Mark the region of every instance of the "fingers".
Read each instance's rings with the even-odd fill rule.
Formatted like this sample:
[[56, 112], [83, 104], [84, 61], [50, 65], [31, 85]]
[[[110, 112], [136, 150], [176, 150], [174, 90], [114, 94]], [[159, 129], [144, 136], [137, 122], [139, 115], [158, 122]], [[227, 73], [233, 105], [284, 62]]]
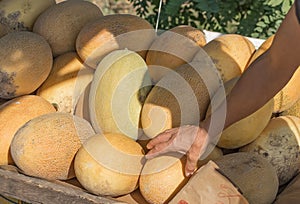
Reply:
[[145, 156], [146, 159], [151, 159], [165, 153], [169, 151], [168, 147], [170, 143], [169, 142], [165, 142], [157, 145], [148, 152]]
[[173, 134], [177, 133], [178, 129], [179, 128], [172, 128], [174, 129], [170, 129], [165, 131], [161, 133], [151, 140], [149, 141], [146, 147], [148, 148], [146, 149], [151, 149], [158, 144], [161, 143], [167, 142], [171, 138]]

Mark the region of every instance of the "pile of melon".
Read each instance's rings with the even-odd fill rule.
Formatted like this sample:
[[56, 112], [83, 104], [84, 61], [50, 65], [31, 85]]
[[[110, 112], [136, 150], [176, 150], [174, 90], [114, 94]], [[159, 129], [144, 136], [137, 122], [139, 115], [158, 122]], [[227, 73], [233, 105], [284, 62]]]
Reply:
[[[162, 155], [150, 160], [145, 159], [147, 142], [163, 131], [184, 125], [197, 125], [215, 110], [226, 97], [251, 63], [271, 46], [273, 37], [269, 38], [257, 49], [248, 38], [235, 34], [222, 35], [208, 42], [203, 31], [188, 25], [182, 25], [163, 32], [157, 32], [150, 23], [140, 17], [127, 14], [104, 15], [98, 6], [88, 1], [65, 1], [57, 4], [54, 0], [29, 0], [26, 5], [21, 0], [0, 0], [1, 21], [0, 28], [0, 165], [14, 165], [27, 175], [49, 180], [62, 180], [77, 179], [82, 187], [92, 194], [130, 203], [169, 203], [191, 178], [184, 175], [185, 155], [178, 153]], [[237, 186], [249, 203], [273, 203], [280, 191], [299, 173], [300, 153], [300, 101], [298, 70], [286, 86], [273, 98], [257, 111], [223, 130], [216, 145], [206, 157], [198, 162], [199, 169], [210, 160], [214, 160], [227, 178]], [[224, 121], [225, 115], [217, 118]]]

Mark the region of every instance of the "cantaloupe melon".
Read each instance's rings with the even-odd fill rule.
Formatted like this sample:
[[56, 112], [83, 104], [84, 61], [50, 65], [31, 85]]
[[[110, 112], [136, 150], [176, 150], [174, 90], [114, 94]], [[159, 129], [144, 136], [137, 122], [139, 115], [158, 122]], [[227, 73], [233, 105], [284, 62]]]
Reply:
[[299, 133], [300, 127], [300, 118], [293, 116], [280, 116], [282, 117], [272, 118], [267, 126], [255, 141], [241, 148], [240, 151], [245, 152], [253, 152], [260, 155], [264, 157], [273, 165], [276, 170], [279, 180], [279, 184], [282, 185], [288, 182], [295, 174], [299, 172], [299, 165], [300, 161], [299, 154], [300, 137]]
[[[255, 50], [253, 43], [245, 37], [241, 35], [235, 34], [225, 34], [218, 37], [206, 44], [203, 48], [212, 59], [222, 78], [224, 82], [225, 82], [233, 78], [241, 75], [245, 69], [251, 57]], [[197, 52], [192, 61], [197, 61], [201, 59], [201, 52], [199, 56]]]
[[81, 29], [87, 24], [103, 16], [102, 12], [99, 7], [92, 3], [87, 1], [65, 1], [54, 5], [50, 7], [41, 14], [37, 19], [35, 23], [33, 28], [33, 32], [37, 33], [44, 37], [50, 45], [54, 56], [60, 55], [70, 51], [75, 51], [75, 45], [76, 39]]
[[84, 91], [83, 91], [79, 97], [75, 106], [74, 112], [74, 116], [75, 115], [79, 117], [83, 118], [88, 121], [91, 122], [90, 120], [89, 105], [89, 94], [91, 85], [91, 81], [86, 87]]
[[85, 120], [76, 116], [74, 116], [68, 113], [62, 113], [56, 112], [54, 113], [44, 114], [33, 119], [23, 125], [16, 133], [11, 143], [11, 154], [15, 163], [24, 173], [28, 175], [51, 180], [59, 179], [60, 180], [65, 180], [75, 176], [73, 163], [76, 152], [87, 139], [95, 134], [90, 124]]
[[138, 52], [144, 59], [146, 55], [146, 52], [150, 46], [156, 35], [155, 31], [153, 27], [149, 22], [144, 19], [140, 17], [128, 14], [114, 14], [101, 17], [89, 24], [83, 27], [78, 36], [76, 42], [76, 48], [77, 52], [83, 61], [92, 68], [96, 68], [98, 63], [108, 54], [113, 50], [124, 49], [126, 48], [133, 51]]
[[25, 0], [27, 1], [21, 0], [1, 0], [0, 3], [0, 14], [1, 24], [5, 26], [7, 31], [9, 32], [16, 31], [32, 31], [32, 28], [34, 23], [39, 15], [44, 12], [47, 8], [56, 3], [55, 0]]
[[85, 66], [80, 60], [79, 56], [74, 52], [69, 52], [55, 58], [54, 60], [53, 67], [48, 77], [45, 82], [41, 85], [37, 91], [37, 95], [41, 96], [50, 102], [56, 105], [58, 112], [74, 113], [75, 106], [80, 96], [84, 91], [87, 85], [92, 81], [94, 70]]
[[44, 38], [37, 34], [26, 31], [9, 33], [0, 39], [0, 79], [1, 77], [0, 86], [0, 98], [10, 99], [19, 96], [32, 93], [45, 81], [49, 74], [52, 67], [53, 60], [50, 46], [49, 45]]
[[55, 108], [49, 102], [42, 98], [38, 96], [34, 95], [25, 95], [12, 99], [4, 104], [0, 106], [0, 165], [14, 164], [9, 150], [11, 142], [17, 130], [27, 122], [32, 119], [41, 115], [46, 114], [51, 112], [55, 112]]
[[[274, 102], [272, 98], [271, 100], [261, 107], [261, 108], [250, 115], [236, 122], [222, 131], [221, 135], [217, 144], [220, 147], [228, 149], [235, 149], [243, 146], [255, 140], [267, 125], [272, 115], [272, 109], [273, 111]], [[236, 77], [224, 83], [225, 90], [227, 95], [228, 95], [240, 77]], [[218, 92], [214, 97], [219, 97], [219, 101], [225, 100], [218, 96]]]
[[76, 155], [74, 165], [76, 176], [79, 181], [88, 191], [97, 195], [118, 196], [127, 194], [133, 192], [138, 186], [138, 181], [143, 165], [144, 152], [141, 146], [133, 140], [124, 135], [110, 133], [112, 134], [98, 134], [90, 138], [85, 142]]
[[178, 191], [187, 183], [188, 179], [184, 174], [184, 168], [186, 160], [185, 155], [180, 158], [176, 156], [167, 155], [163, 155], [146, 161], [140, 176], [139, 185], [140, 191], [143, 196], [147, 202], [154, 204], [159, 204], [166, 203], [175, 196]]
[[300, 98], [298, 101], [294, 103], [291, 107], [284, 111], [279, 114], [283, 116], [288, 115], [295, 116], [300, 118]]
[[215, 163], [219, 166], [220, 172], [224, 175], [241, 191], [242, 195], [246, 198], [249, 203], [258, 204], [269, 204], [274, 201], [279, 187], [278, 183], [278, 179], [274, 167], [264, 158], [262, 156], [251, 153], [238, 152], [240, 153], [235, 153], [226, 155], [215, 160]]
[[168, 69], [174, 69], [178, 67], [191, 61], [198, 50], [198, 49], [206, 44], [205, 34], [202, 31], [191, 26], [181, 25], [173, 28], [164, 32], [154, 40], [149, 49], [146, 56], [146, 62], [149, 65], [149, 69], [152, 80], [155, 83], [159, 81], [168, 71]]
[[93, 78], [89, 95], [89, 110], [91, 122], [96, 132], [113, 133], [121, 133], [131, 138], [136, 140], [140, 133], [139, 127], [140, 119], [140, 114], [143, 103], [150, 89], [151, 83], [150, 77], [148, 73], [148, 69], [146, 64], [142, 57], [133, 51], [125, 50], [117, 50], [112, 52], [101, 61], [96, 70]]
[[168, 72], [152, 89], [147, 97], [144, 105], [143, 106], [141, 117], [141, 123], [145, 134], [150, 138], [154, 137], [165, 130], [175, 127], [178, 127], [184, 125], [198, 125], [200, 120], [204, 119], [210, 100], [210, 98], [218, 88], [220, 82], [213, 65], [211, 61], [200, 63], [186, 64], [177, 68], [173, 71]]

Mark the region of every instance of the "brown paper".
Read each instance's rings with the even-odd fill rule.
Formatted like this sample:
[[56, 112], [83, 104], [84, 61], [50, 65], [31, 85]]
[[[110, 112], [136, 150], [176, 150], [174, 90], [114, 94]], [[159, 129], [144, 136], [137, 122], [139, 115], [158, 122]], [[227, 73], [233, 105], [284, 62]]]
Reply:
[[170, 204], [231, 204], [249, 204], [247, 200], [242, 195], [234, 185], [224, 176], [217, 171], [218, 167], [217, 164], [210, 160], [206, 165], [202, 166], [190, 179], [188, 183], [183, 187], [171, 201]]

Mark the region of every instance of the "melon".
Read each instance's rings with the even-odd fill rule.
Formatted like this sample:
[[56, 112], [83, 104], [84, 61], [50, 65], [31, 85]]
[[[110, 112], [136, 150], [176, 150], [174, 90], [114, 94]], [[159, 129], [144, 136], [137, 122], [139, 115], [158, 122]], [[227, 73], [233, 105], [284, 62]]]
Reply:
[[150, 160], [147, 160], [142, 170], [139, 182], [139, 188], [142, 195], [146, 201], [153, 204], [157, 204], [168, 203], [181, 189], [188, 181], [188, 177], [185, 177], [184, 172], [184, 168], [186, 160], [185, 155], [178, 159], [178, 156], [166, 155], [156, 157]]
[[34, 24], [33, 32], [37, 33], [44, 37], [50, 45], [54, 56], [60, 55], [70, 51], [75, 51], [75, 45], [76, 39], [81, 29], [87, 24], [97, 19], [103, 15], [101, 11], [98, 6], [88, 1], [65, 1], [54, 5], [50, 7], [46, 10], [39, 16]]
[[1, 23], [0, 24], [0, 38], [7, 34], [9, 31], [9, 30], [6, 26]]
[[[273, 99], [271, 99], [259, 109], [253, 113], [246, 117], [234, 123], [222, 131], [221, 135], [217, 144], [220, 147], [228, 149], [235, 149], [243, 146], [255, 140], [267, 125], [271, 119], [274, 103]], [[240, 77], [236, 77], [224, 83], [226, 94], [228, 95]], [[225, 100], [218, 96], [218, 92], [214, 97], [218, 98], [219, 101]]]
[[11, 154], [15, 163], [25, 174], [36, 177], [52, 180], [64, 180], [72, 178], [75, 176], [73, 163], [75, 155], [78, 150], [87, 139], [95, 134], [90, 124], [85, 120], [76, 116], [66, 113], [55, 112], [42, 115], [34, 118], [23, 125], [16, 133], [11, 143]]
[[28, 31], [21, 31], [19, 32], [13, 32], [6, 35], [0, 39], [0, 79], [1, 77], [0, 86], [0, 98], [9, 99], [23, 95], [30, 94], [36, 90], [47, 78], [52, 68], [53, 59], [50, 47], [46, 40], [39, 35]]
[[75, 106], [74, 112], [74, 116], [75, 115], [79, 117], [83, 118], [88, 121], [91, 122], [90, 120], [89, 105], [89, 94], [91, 85], [91, 81], [85, 88], [84, 90], [79, 97]]
[[149, 65], [151, 78], [154, 83], [158, 82], [168, 71], [168, 69], [174, 69], [178, 67], [191, 61], [198, 50], [198, 49], [206, 44], [205, 34], [202, 31], [191, 26], [184, 25], [180, 25], [173, 28], [164, 32], [154, 40], [149, 49], [146, 56], [146, 63]]
[[148, 69], [146, 64], [142, 57], [135, 52], [127, 50], [116, 50], [107, 55], [99, 64], [95, 72], [91, 85], [89, 96], [89, 111], [91, 123], [97, 133], [121, 133], [135, 140], [139, 137], [141, 131], [139, 130], [140, 114], [142, 106], [151, 86], [151, 81], [148, 73]]
[[295, 116], [300, 118], [300, 98], [298, 101], [294, 103], [291, 107], [284, 111], [279, 114], [283, 116], [288, 115]]
[[41, 115], [57, 111], [49, 102], [42, 98], [38, 96], [34, 95], [25, 95], [12, 99], [5, 103], [0, 106], [0, 165], [14, 164], [9, 150], [11, 142], [17, 130], [30, 120]]
[[231, 181], [240, 191], [249, 203], [262, 204], [269, 204], [274, 201], [279, 187], [278, 180], [274, 167], [263, 157], [259, 155], [252, 153], [239, 152], [237, 153], [229, 154], [219, 158], [215, 162], [219, 167], [219, 171]]
[[249, 62], [249, 65], [253, 62], [260, 56], [267, 51], [272, 44], [273, 40], [275, 35], [271, 35], [273, 36], [268, 37], [259, 47], [254, 53], [251, 58]]
[[[224, 82], [225, 82], [233, 78], [241, 75], [247, 67], [247, 65], [251, 57], [255, 50], [253, 43], [245, 37], [241, 35], [235, 34], [226, 34], [218, 37], [207, 43], [203, 48], [211, 58], [220, 74]], [[197, 61], [201, 60], [202, 52], [198, 53], [194, 56], [193, 61]]]
[[143, 161], [144, 155], [142, 147], [138, 143], [124, 135], [112, 133], [106, 134], [98, 134], [88, 139], [79, 150], [76, 155], [74, 165], [76, 176], [81, 185], [90, 192], [97, 195], [116, 196], [124, 195], [133, 192], [138, 186], [138, 181], [143, 165]]
[[55, 104], [59, 112], [64, 112], [73, 114], [75, 110], [75, 106], [80, 96], [91, 81], [93, 77], [94, 69], [89, 68], [84, 65], [80, 60], [79, 56], [74, 52], [69, 52], [55, 58], [53, 63], [53, 67], [48, 77], [44, 83], [37, 89], [37, 94], [47, 100], [51, 103]]
[[129, 50], [138, 52], [145, 60], [146, 52], [150, 46], [156, 35], [155, 31], [153, 27], [149, 22], [142, 18], [134, 15], [126, 14], [112, 14], [101, 17], [87, 25], [83, 27], [78, 36], [76, 42], [76, 48], [77, 52], [83, 61], [92, 68], [96, 68], [98, 63], [108, 54], [115, 50], [128, 48]]
[[141, 118], [141, 122], [144, 133], [150, 138], [154, 137], [158, 134], [168, 129], [185, 125], [199, 125], [199, 121], [204, 119], [208, 106], [210, 102], [210, 98], [218, 88], [220, 85], [220, 81], [209, 58], [206, 58], [207, 61], [202, 63], [185, 64], [177, 68], [173, 71], [168, 72], [152, 89], [148, 95], [142, 109]]
[[8, 32], [17, 31], [32, 31], [33, 25], [36, 20], [40, 14], [42, 14], [46, 9], [52, 5], [55, 5], [55, 0], [25, 0], [27, 1], [21, 0], [1, 0], [0, 3], [0, 14], [1, 24], [5, 27]]
[[300, 118], [293, 116], [281, 116], [276, 118], [272, 118], [267, 126], [255, 141], [241, 148], [240, 151], [245, 152], [253, 152], [260, 155], [264, 157], [273, 165], [276, 170], [279, 180], [279, 184], [282, 185], [286, 183], [294, 176], [299, 172], [299, 166], [300, 160], [299, 156], [300, 148], [299, 150], [300, 140], [299, 130], [300, 128]]

